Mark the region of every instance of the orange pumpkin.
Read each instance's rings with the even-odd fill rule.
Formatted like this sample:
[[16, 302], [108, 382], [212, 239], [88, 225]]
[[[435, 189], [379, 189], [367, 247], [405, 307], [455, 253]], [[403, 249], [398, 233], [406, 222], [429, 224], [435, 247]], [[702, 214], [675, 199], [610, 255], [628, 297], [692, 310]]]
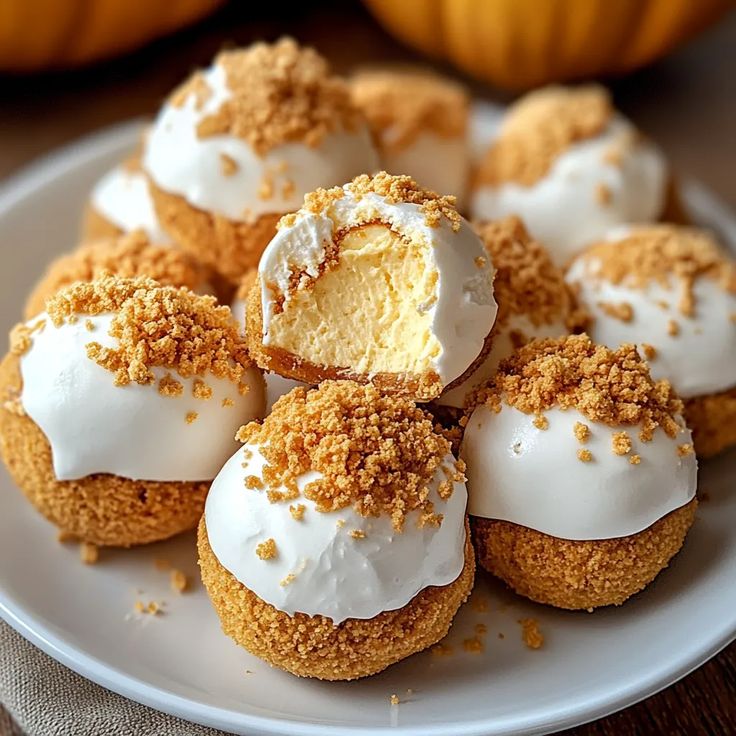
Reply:
[[32, 71], [47, 68], [71, 67], [126, 52], [199, 19], [221, 4], [223, 0], [1, 0], [0, 5], [0, 71]]
[[366, 4], [390, 32], [406, 43], [436, 57], [447, 59], [469, 74], [509, 89], [525, 89], [551, 82], [624, 73], [641, 66], [665, 54], [709, 25], [734, 6], [733, 0], [365, 0]]

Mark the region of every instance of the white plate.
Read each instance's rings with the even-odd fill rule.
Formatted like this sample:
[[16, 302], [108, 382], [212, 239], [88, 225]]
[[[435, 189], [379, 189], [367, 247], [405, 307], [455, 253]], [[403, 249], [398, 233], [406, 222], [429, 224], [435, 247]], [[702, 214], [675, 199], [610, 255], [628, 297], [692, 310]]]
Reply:
[[[186, 719], [237, 733], [306, 735], [375, 734], [391, 727], [393, 733], [429, 736], [545, 733], [594, 719], [636, 702], [680, 678], [715, 654], [736, 636], [736, 498], [736, 453], [718, 458], [702, 469], [701, 484], [709, 493], [683, 551], [651, 587], [621, 608], [592, 614], [555, 611], [516, 598], [480, 575], [474, 598], [488, 598], [491, 608], [484, 614], [471, 603], [463, 608], [449, 637], [454, 652], [446, 656], [420, 654], [375, 677], [353, 683], [323, 683], [293, 678], [244, 653], [222, 634], [201, 584], [182, 596], [169, 591], [167, 574], [154, 568], [153, 558], [166, 558], [197, 580], [193, 534], [134, 551], [103, 551], [98, 566], [82, 565], [76, 547], [59, 545], [54, 529], [33, 511], [2, 470], [0, 474], [0, 616], [54, 658], [91, 679], [130, 698]], [[74, 245], [82, 203], [96, 178], [133, 146], [139, 129], [138, 123], [121, 126], [83, 140], [30, 167], [0, 190], [0, 332], [4, 334], [19, 316], [24, 296], [51, 257]], [[701, 217], [736, 239], [736, 220], [712, 197], [698, 187], [688, 190], [688, 201]], [[536, 617], [546, 638], [544, 649], [534, 652], [522, 645], [518, 618]], [[135, 600], [166, 600], [165, 615], [154, 617], [132, 613]], [[463, 640], [474, 636], [476, 623], [486, 624], [485, 649], [480, 655], [464, 651]], [[390, 694], [399, 694], [401, 705], [389, 705]]]

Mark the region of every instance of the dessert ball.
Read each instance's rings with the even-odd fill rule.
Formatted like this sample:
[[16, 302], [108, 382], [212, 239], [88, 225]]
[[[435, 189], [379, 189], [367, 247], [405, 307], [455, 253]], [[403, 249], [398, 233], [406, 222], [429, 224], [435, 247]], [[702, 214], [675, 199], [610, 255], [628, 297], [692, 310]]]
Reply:
[[212, 289], [209, 279], [211, 274], [196, 258], [177, 249], [164, 248], [157, 244], [153, 244], [141, 229], [128, 234], [108, 237], [84, 244], [75, 250], [52, 261], [28, 298], [24, 310], [26, 320], [44, 311], [46, 300], [62, 289], [76, 282], [90, 282], [106, 274], [127, 278], [139, 276], [147, 276], [166, 286], [182, 286], [197, 292], [206, 292]]
[[562, 270], [554, 264], [544, 246], [532, 239], [521, 221], [514, 216], [494, 222], [480, 223], [475, 227], [485, 245], [496, 272], [494, 282], [494, 296], [498, 304], [498, 312], [491, 336], [491, 349], [472, 374], [459, 385], [443, 393], [434, 403], [441, 406], [462, 409], [468, 396], [494, 374], [501, 360], [509, 356], [514, 350], [534, 338], [559, 337], [585, 328], [587, 315], [578, 306], [571, 289], [565, 282]]
[[736, 443], [736, 263], [709, 234], [698, 230], [668, 225], [627, 227], [610, 233], [605, 240], [589, 247], [571, 263], [567, 278], [593, 316], [589, 334], [596, 341], [614, 348], [624, 342], [636, 343], [649, 364], [653, 378], [668, 378], [685, 402], [685, 414], [694, 437], [697, 454], [706, 457]]
[[520, 215], [533, 236], [545, 244], [556, 262], [563, 265], [583, 246], [599, 238], [610, 228], [624, 223], [657, 221], [665, 210], [668, 181], [667, 164], [661, 152], [641, 135], [631, 123], [614, 110], [607, 90], [597, 86], [584, 86], [576, 88], [549, 87], [528, 94], [515, 104], [506, 115], [497, 138], [492, 142], [474, 177], [470, 206], [472, 217], [479, 219], [493, 219], [512, 214]]
[[259, 265], [258, 282], [248, 303], [247, 337], [252, 354], [262, 368], [312, 384], [328, 379], [348, 379], [374, 383], [383, 390], [427, 400], [437, 397], [445, 387], [461, 380], [490, 346], [488, 338], [497, 312], [493, 294], [493, 266], [480, 238], [454, 208], [453, 199], [420, 189], [409, 177], [381, 174], [359, 177], [343, 187], [317, 191], [307, 196], [302, 209], [283, 218]]
[[465, 517], [466, 494], [462, 464], [451, 454], [449, 441], [435, 431], [430, 417], [407, 398], [381, 394], [374, 386], [329, 380], [316, 389], [297, 388], [279, 400], [263, 423], [250, 423], [238, 433], [245, 447], [234, 454], [214, 480], [198, 532], [201, 576], [226, 633], [253, 654], [293, 674], [329, 680], [348, 680], [370, 675], [443, 639], [458, 609], [471, 591], [474, 575], [474, 559]]
[[463, 202], [469, 178], [469, 153], [467, 141], [470, 101], [466, 91], [460, 84], [423, 70], [366, 70], [355, 75], [350, 82], [353, 100], [366, 117], [380, 156], [382, 167], [390, 173], [409, 175], [426, 189], [456, 195], [459, 206]]
[[469, 506], [480, 564], [520, 594], [538, 602], [568, 609], [588, 609], [622, 603], [649, 584], [679, 551], [694, 517], [697, 467], [691, 435], [682, 418], [683, 406], [667, 381], [652, 382], [647, 365], [631, 344], [613, 350], [593, 344], [587, 335], [532, 341], [502, 363], [493, 380], [474, 395], [476, 405], [465, 428], [461, 454], [467, 465]]
[[228, 307], [218, 307], [213, 296], [199, 296], [184, 288], [165, 287], [147, 278], [124, 279], [108, 276], [89, 283], [76, 283], [49, 298], [46, 311], [12, 331], [10, 352], [0, 366], [0, 450], [11, 475], [34, 506], [62, 530], [96, 544], [127, 546], [160, 540], [197, 525], [209, 484], [237, 445], [233, 437], [241, 423], [263, 415], [263, 386], [259, 371], [250, 364], [244, 342]]
[[94, 186], [85, 210], [82, 231], [82, 241], [89, 241], [113, 237], [137, 230], [142, 230], [151, 242], [161, 245], [171, 245], [171, 239], [161, 226], [156, 215], [150, 193], [147, 179], [141, 167], [140, 154], [135, 154], [105, 174]]
[[202, 258], [224, 276], [235, 282], [251, 267], [255, 266], [281, 215], [297, 208], [305, 194], [321, 186], [332, 186], [378, 168], [378, 159], [362, 115], [351, 103], [347, 83], [331, 75], [326, 62], [313, 50], [300, 48], [293, 40], [285, 39], [271, 45], [257, 44], [246, 49], [221, 52], [207, 71], [195, 73], [183, 86], [176, 90], [162, 108], [148, 136], [143, 163], [149, 178], [156, 212], [164, 228], [178, 244]]

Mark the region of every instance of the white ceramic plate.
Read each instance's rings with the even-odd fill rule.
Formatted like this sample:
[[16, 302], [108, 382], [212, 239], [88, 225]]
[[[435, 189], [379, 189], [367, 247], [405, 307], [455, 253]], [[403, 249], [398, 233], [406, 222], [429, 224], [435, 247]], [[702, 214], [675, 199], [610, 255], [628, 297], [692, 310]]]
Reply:
[[[375, 677], [353, 683], [322, 683], [298, 679], [272, 668], [243, 652], [222, 634], [201, 584], [182, 596], [169, 591], [168, 574], [155, 569], [154, 558], [165, 558], [197, 580], [193, 534], [133, 551], [103, 551], [99, 565], [82, 565], [76, 547], [58, 544], [55, 530], [32, 510], [0, 469], [0, 616], [53, 657], [96, 682], [133, 699], [183, 718], [243, 734], [335, 735], [393, 733], [429, 736], [548, 733], [611, 713], [656, 692], [696, 668], [736, 636], [736, 453], [718, 458], [702, 469], [701, 484], [709, 493], [683, 551], [651, 587], [621, 608], [589, 614], [555, 611], [518, 599], [481, 575], [472, 601], [462, 609], [448, 639], [452, 655], [419, 654]], [[87, 138], [30, 167], [0, 189], [0, 334], [17, 321], [25, 295], [51, 257], [74, 246], [81, 207], [94, 180], [133, 147], [140, 123], [121, 126]], [[687, 201], [700, 218], [736, 240], [736, 219], [708, 193], [697, 187], [687, 189]], [[534, 652], [523, 646], [518, 619], [536, 617], [545, 636], [545, 648]], [[164, 615], [153, 617], [133, 613], [135, 600], [165, 602]], [[482, 654], [465, 652], [462, 641], [473, 637], [479, 623], [487, 626]], [[490, 121], [484, 112], [478, 134], [487, 135]], [[399, 694], [401, 705], [390, 706], [390, 694]], [[480, 598], [489, 602], [488, 612], [478, 611]]]

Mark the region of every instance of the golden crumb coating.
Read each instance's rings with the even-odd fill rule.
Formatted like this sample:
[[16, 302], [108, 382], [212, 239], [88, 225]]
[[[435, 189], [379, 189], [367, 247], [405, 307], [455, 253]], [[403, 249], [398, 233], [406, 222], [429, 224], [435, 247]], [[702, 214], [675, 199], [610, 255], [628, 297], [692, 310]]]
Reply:
[[694, 498], [686, 505], [672, 512], [642, 532], [626, 537], [605, 540], [575, 541], [557, 538], [510, 522], [478, 518], [472, 518], [473, 536], [480, 566], [500, 578], [516, 592], [537, 602], [567, 609], [589, 609], [609, 605], [619, 605], [648, 585], [668, 564], [681, 547], [695, 517], [697, 502]]
[[45, 300], [76, 281], [90, 282], [107, 273], [125, 278], [146, 276], [168, 286], [183, 286], [195, 292], [207, 283], [209, 276], [208, 270], [194, 257], [177, 249], [152, 244], [141, 230], [127, 234], [83, 244], [76, 250], [61, 256], [51, 263], [27, 300], [23, 315], [27, 320], [45, 310]]
[[264, 214], [251, 221], [235, 221], [190, 205], [183, 197], [163, 191], [149, 179], [149, 186], [156, 214], [163, 228], [179, 246], [210, 267], [229, 283], [236, 284], [247, 271], [257, 266], [263, 251], [275, 234], [280, 214]]
[[221, 565], [210, 547], [204, 517], [199, 526], [198, 539], [199, 563], [203, 582], [221, 622], [223, 631], [252, 654], [295, 675], [326, 680], [351, 680], [377, 673], [389, 666], [440, 641], [447, 633], [460, 606], [469, 596], [474, 582], [475, 562], [469, 531], [466, 527], [465, 565], [459, 577], [448, 586], [424, 588], [407, 605], [397, 610], [384, 612], [370, 619], [349, 619], [336, 626], [326, 617], [297, 613], [292, 617], [268, 604], [243, 585]]
[[194, 527], [203, 511], [209, 482], [160, 482], [132, 480], [109, 474], [94, 474], [78, 480], [58, 481], [54, 475], [51, 448], [41, 429], [27, 416], [13, 399], [19, 395], [22, 387], [18, 356], [9, 354], [0, 365], [0, 453], [13, 479], [36, 509], [64, 532], [96, 545], [126, 547], [162, 540]]
[[723, 392], [696, 397], [685, 401], [685, 415], [688, 427], [691, 429], [696, 453], [699, 458], [710, 458], [736, 444], [736, 387]]

